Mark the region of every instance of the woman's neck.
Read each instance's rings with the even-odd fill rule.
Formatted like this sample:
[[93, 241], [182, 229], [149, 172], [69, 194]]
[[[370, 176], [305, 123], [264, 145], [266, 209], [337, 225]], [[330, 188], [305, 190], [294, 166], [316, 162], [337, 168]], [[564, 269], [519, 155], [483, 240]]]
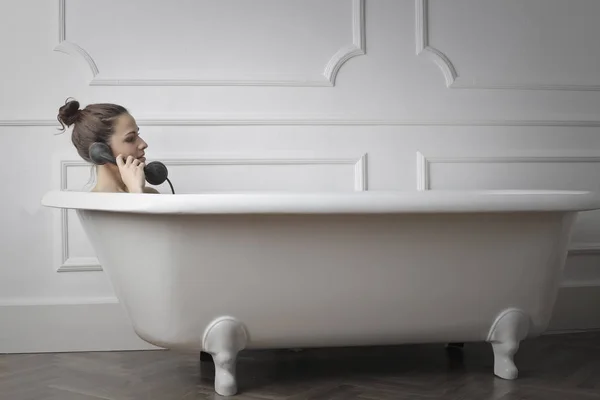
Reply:
[[94, 191], [111, 192], [129, 192], [126, 186], [121, 179], [119, 171], [117, 166], [110, 164], [105, 164], [96, 166], [97, 180]]

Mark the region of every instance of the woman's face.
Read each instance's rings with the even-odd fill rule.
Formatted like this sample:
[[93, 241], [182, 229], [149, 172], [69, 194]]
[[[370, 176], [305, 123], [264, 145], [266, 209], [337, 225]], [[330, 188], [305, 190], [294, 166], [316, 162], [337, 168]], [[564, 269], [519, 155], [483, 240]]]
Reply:
[[141, 162], [145, 162], [146, 160], [144, 151], [148, 147], [146, 142], [141, 137], [139, 134], [139, 128], [134, 118], [129, 114], [127, 113], [120, 116], [115, 123], [114, 132], [111, 138], [110, 145], [116, 158], [120, 153], [125, 161], [129, 155]]

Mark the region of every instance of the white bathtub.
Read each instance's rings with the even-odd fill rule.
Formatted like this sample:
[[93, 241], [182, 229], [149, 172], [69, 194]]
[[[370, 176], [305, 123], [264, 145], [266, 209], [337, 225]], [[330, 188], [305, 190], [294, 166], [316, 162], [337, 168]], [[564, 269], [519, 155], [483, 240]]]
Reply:
[[494, 374], [508, 380], [518, 377], [513, 358], [521, 340], [542, 334], [550, 321], [576, 212], [600, 208], [600, 197], [598, 193], [567, 191], [460, 191], [323, 193], [237, 193], [173, 195], [119, 194], [53, 191], [41, 201], [45, 206], [76, 209], [87, 235], [138, 335], [145, 341], [164, 348], [203, 350], [213, 355], [216, 369], [215, 391], [223, 396], [237, 393], [235, 366], [237, 353], [242, 349], [405, 344], [412, 343], [489, 341], [495, 354]]

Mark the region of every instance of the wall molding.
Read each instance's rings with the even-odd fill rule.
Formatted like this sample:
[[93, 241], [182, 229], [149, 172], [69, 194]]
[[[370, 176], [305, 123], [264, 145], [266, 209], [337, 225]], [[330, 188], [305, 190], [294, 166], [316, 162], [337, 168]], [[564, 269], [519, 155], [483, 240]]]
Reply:
[[91, 69], [93, 76], [97, 76], [99, 72], [97, 65], [89, 53], [85, 50], [76, 44], [66, 40], [66, 0], [59, 0], [59, 43], [54, 50], [60, 52], [76, 57], [82, 57]]
[[447, 88], [468, 89], [499, 89], [522, 90], [551, 90], [574, 91], [600, 91], [600, 85], [551, 84], [539, 83], [509, 83], [498, 81], [497, 82], [479, 79], [468, 79], [461, 77], [458, 73], [456, 68], [448, 56], [440, 50], [430, 45], [429, 36], [429, 0], [415, 0], [416, 54], [422, 56], [426, 57], [436, 64], [444, 76]]
[[596, 163], [600, 163], [600, 155], [593, 155], [589, 153], [582, 153], [571, 155], [559, 155], [553, 156], [546, 154], [538, 154], [519, 156], [520, 155], [506, 156], [426, 156], [418, 150], [416, 154], [417, 166], [417, 190], [430, 190], [430, 165], [434, 163], [451, 163], [470, 164], [493, 163], [587, 163], [591, 162]]
[[[69, 210], [65, 209], [60, 209], [60, 235], [57, 236], [60, 238], [60, 257], [59, 266], [56, 272], [84, 272], [103, 271], [100, 263], [96, 257], [75, 257], [70, 255], [68, 222], [69, 224]], [[68, 186], [68, 168], [73, 167], [80, 167], [89, 166], [90, 164], [82, 160], [61, 160], [60, 165], [60, 190], [67, 190]]]
[[47, 299], [38, 304], [36, 299], [25, 298], [19, 301], [0, 302], [0, 321], [4, 322], [2, 329], [2, 341], [0, 341], [0, 353], [29, 353], [131, 350], [154, 350], [159, 348], [145, 342], [137, 336], [121, 304], [117, 301], [88, 298]]
[[[430, 183], [430, 165], [436, 163], [467, 164], [502, 163], [506, 164], [513, 163], [600, 163], [600, 155], [593, 155], [588, 152], [580, 152], [569, 155], [558, 155], [554, 156], [546, 154], [515, 155], [511, 156], [432, 156], [426, 156], [420, 151], [416, 151], [416, 187], [417, 191], [424, 191], [431, 190]], [[569, 255], [587, 255], [600, 254], [600, 243], [572, 243], [569, 249]], [[581, 285], [574, 285], [578, 287]]]
[[103, 77], [93, 57], [83, 48], [67, 39], [66, 34], [66, 0], [58, 0], [59, 6], [59, 27], [58, 44], [54, 50], [76, 57], [81, 57], [86, 61], [92, 73], [93, 77], [89, 83], [90, 86], [270, 86], [293, 87], [331, 87], [335, 86], [337, 74], [344, 63], [352, 58], [366, 54], [365, 23], [365, 0], [351, 0], [352, 12], [352, 43], [341, 47], [330, 59], [320, 75], [304, 75], [300, 76], [276, 75], [269, 78], [258, 78], [250, 76], [240, 76], [235, 78], [177, 79], [166, 78], [160, 79], [139, 79], [123, 77]]
[[[136, 118], [137, 123], [141, 126], [442, 126], [470, 126], [493, 127], [600, 127], [600, 120], [521, 120], [517, 119], [495, 120], [491, 119], [479, 120], [447, 120], [425, 119], [420, 120], [386, 119], [367, 119], [333, 118], [325, 116], [299, 116], [295, 118], [290, 118], [273, 115], [256, 115], [252, 117], [233, 115], [227, 116], [208, 116], [172, 119], [173, 118]], [[57, 119], [0, 119], [0, 127], [8, 127], [59, 126]]]
[[353, 26], [352, 30], [353, 36], [353, 41], [351, 45], [345, 46], [338, 50], [331, 58], [326, 66], [323, 74], [327, 81], [327, 86], [334, 86], [338, 72], [343, 64], [351, 58], [367, 54], [366, 53], [365, 22], [365, 0], [352, 0], [352, 6]]
[[570, 247], [569, 254], [572, 255], [600, 255], [600, 243], [575, 243]]
[[[357, 157], [284, 157], [278, 158], [256, 157], [219, 157], [185, 158], [153, 157], [160, 160], [167, 166], [189, 166], [216, 165], [269, 165], [273, 166], [296, 165], [348, 165], [354, 167], [353, 182], [353, 191], [368, 191], [367, 152]], [[71, 256], [69, 245], [69, 210], [60, 209], [59, 223], [60, 229], [59, 239], [60, 251], [59, 266], [56, 272], [91, 272], [103, 270], [97, 257], [92, 256], [82, 257]], [[68, 168], [90, 166], [90, 164], [82, 160], [64, 160], [60, 161], [60, 190], [68, 190]]]
[[426, 57], [436, 64], [443, 74], [446, 82], [447, 87], [454, 87], [458, 74], [453, 64], [445, 54], [439, 50], [429, 45], [429, 35], [428, 0], [415, 0], [415, 12], [416, 16], [415, 25], [416, 54]]

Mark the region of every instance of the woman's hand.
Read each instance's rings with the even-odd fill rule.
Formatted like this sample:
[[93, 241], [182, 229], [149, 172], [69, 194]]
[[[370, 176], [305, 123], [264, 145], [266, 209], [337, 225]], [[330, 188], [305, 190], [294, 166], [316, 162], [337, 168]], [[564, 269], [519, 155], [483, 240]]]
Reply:
[[127, 187], [130, 193], [143, 193], [145, 184], [145, 177], [144, 168], [145, 164], [129, 155], [125, 161], [120, 153], [116, 158], [117, 165], [123, 182]]

